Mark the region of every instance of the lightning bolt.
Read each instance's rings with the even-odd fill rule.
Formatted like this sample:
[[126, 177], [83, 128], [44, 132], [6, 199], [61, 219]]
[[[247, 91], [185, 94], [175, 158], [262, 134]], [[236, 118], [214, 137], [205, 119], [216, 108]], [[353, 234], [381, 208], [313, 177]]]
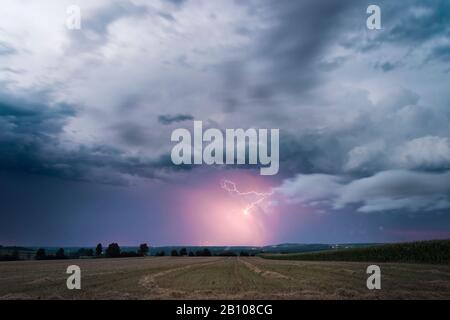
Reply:
[[249, 202], [243, 210], [244, 215], [248, 215], [255, 207], [260, 207], [266, 199], [272, 195], [273, 191], [269, 193], [263, 193], [255, 191], [242, 192], [238, 190], [237, 186], [233, 181], [227, 180], [221, 180], [221, 188], [227, 191], [231, 194], [246, 198]]

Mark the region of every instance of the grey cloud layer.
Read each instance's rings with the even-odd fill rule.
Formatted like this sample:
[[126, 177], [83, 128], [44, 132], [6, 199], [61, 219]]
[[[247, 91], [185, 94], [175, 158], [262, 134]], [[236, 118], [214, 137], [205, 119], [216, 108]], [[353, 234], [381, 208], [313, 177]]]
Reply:
[[356, 205], [359, 212], [379, 212], [396, 210], [419, 211], [449, 210], [450, 206], [450, 171], [439, 173], [429, 173], [400, 170], [390, 170], [381, 172], [369, 177], [354, 180], [338, 176], [318, 174], [304, 175], [298, 175], [291, 179], [286, 180], [275, 192], [286, 197], [293, 202], [299, 202], [316, 206], [319, 205], [326, 206], [336, 209], [340, 209], [350, 205]]
[[[190, 126], [189, 121], [197, 119], [217, 128], [281, 128], [281, 177], [293, 177], [300, 173], [310, 190], [300, 189], [314, 199], [345, 206], [358, 202], [363, 203], [359, 211], [374, 211], [393, 208], [413, 210], [445, 207], [448, 202], [448, 188], [433, 189], [431, 184], [423, 186], [424, 200], [418, 192], [400, 197], [401, 201], [387, 195], [377, 196], [370, 202], [368, 191], [392, 182], [447, 177], [450, 166], [450, 102], [449, 83], [450, 10], [448, 1], [381, 1], [383, 30], [369, 32], [365, 26], [367, 1], [214, 1], [99, 1], [82, 2], [82, 30], [72, 31], [56, 27], [61, 20], [58, 12], [65, 12], [64, 4], [42, 1], [49, 7], [47, 24], [36, 24], [26, 17], [35, 11], [14, 1], [5, 1], [5, 10], [24, 15], [23, 22], [33, 33], [16, 30], [18, 24], [7, 19], [0, 21], [0, 30], [6, 39], [0, 41], [0, 71], [0, 81], [6, 89], [0, 92], [0, 122], [2, 126], [0, 165], [3, 169], [25, 170], [71, 178], [114, 183], [163, 175], [169, 169], [174, 169], [170, 162], [170, 133], [174, 126]], [[291, 180], [285, 180], [280, 190], [293, 199], [298, 195]], [[431, 196], [427, 194], [428, 186], [440, 194], [433, 208]], [[353, 186], [361, 187], [368, 192], [360, 195]]]
[[168, 125], [174, 123], [186, 121], [191, 120], [191, 121], [195, 119], [194, 118], [192, 115], [184, 114], [177, 114], [175, 115], [161, 115], [158, 117], [158, 121], [163, 124], [166, 125]]
[[74, 148], [66, 146], [64, 141], [59, 138], [63, 130], [68, 118], [77, 116], [73, 106], [64, 104], [48, 105], [44, 103], [47, 99], [45, 94], [35, 94], [30, 96], [32, 101], [20, 99], [4, 94], [0, 106], [0, 122], [2, 129], [0, 133], [0, 168], [6, 170], [42, 174], [71, 179], [93, 181], [102, 183], [121, 184], [133, 183], [133, 176], [140, 176], [149, 178], [164, 177], [156, 173], [160, 170], [172, 166], [169, 156], [153, 160], [145, 160], [125, 154], [124, 152], [111, 146], [101, 145], [78, 145]]

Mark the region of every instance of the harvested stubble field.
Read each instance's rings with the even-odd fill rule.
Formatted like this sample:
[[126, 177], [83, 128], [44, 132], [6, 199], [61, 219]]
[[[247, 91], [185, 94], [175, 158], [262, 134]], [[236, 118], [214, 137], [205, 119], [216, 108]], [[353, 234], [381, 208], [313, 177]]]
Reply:
[[[321, 262], [278, 260], [270, 260], [254, 257], [150, 257], [144, 258], [40, 261], [0, 262], [0, 299], [242, 299], [450, 299], [450, 265], [437, 265], [394, 263], [379, 263], [382, 274], [382, 289], [370, 291], [366, 286], [367, 275], [365, 271], [369, 263], [357, 262]], [[66, 267], [73, 264], [80, 266], [82, 273], [82, 290], [68, 290], [66, 286]]]

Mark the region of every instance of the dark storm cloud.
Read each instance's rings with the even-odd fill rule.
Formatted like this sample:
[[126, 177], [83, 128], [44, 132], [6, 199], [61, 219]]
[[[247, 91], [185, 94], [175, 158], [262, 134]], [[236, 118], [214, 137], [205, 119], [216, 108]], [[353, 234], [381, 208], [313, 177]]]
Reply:
[[337, 1], [328, 0], [324, 1], [300, 1], [273, 2], [268, 6], [268, 10], [275, 13], [276, 26], [263, 35], [258, 46], [258, 52], [254, 58], [263, 60], [269, 65], [267, 78], [270, 82], [271, 87], [303, 91], [314, 85], [316, 80], [314, 66], [321, 53], [341, 30], [342, 20], [356, 2], [352, 0]]
[[137, 124], [133, 123], [122, 122], [112, 128], [117, 134], [122, 141], [129, 145], [133, 146], [137, 146], [144, 145], [148, 139], [148, 135], [145, 128]]
[[[406, 169], [436, 172], [447, 171], [450, 167], [450, 147], [447, 127], [450, 120], [450, 114], [445, 105], [436, 106], [422, 105], [420, 96], [410, 90], [401, 90], [376, 103], [372, 102], [362, 94], [354, 98], [340, 102], [344, 106], [354, 106], [355, 110], [347, 110], [340, 106], [335, 106], [331, 109], [323, 107], [321, 114], [333, 113], [333, 122], [324, 129], [320, 128], [305, 129], [300, 127], [295, 132], [282, 130], [280, 137], [280, 171], [291, 175], [301, 172], [305, 174], [322, 173], [337, 175], [345, 175], [350, 174], [355, 177], [362, 177], [369, 176], [381, 171], [393, 169]], [[315, 112], [313, 107], [309, 112]], [[346, 122], [343, 127], [340, 122]]]
[[[247, 118], [259, 117], [271, 125], [288, 126], [281, 134], [281, 169], [285, 174], [306, 173], [340, 174], [349, 172], [358, 176], [367, 176], [386, 169], [443, 170], [448, 167], [445, 130], [449, 115], [440, 108], [429, 108], [418, 103], [419, 97], [416, 93], [406, 90], [374, 105], [368, 97], [369, 92], [357, 93], [350, 99], [346, 97], [343, 101], [322, 102], [322, 97], [312, 94], [310, 89], [319, 88], [319, 95], [335, 94], [321, 89], [325, 81], [340, 82], [333, 74], [352, 59], [344, 53], [330, 56], [328, 50], [341, 43], [346, 36], [365, 30], [366, 8], [368, 2], [323, 0], [325, 1], [257, 1], [238, 4], [249, 12], [267, 22], [264, 28], [257, 28], [251, 25], [231, 25], [232, 29], [251, 40], [248, 46], [230, 59], [218, 57], [218, 63], [212, 67], [223, 81], [219, 97], [222, 101], [223, 111], [231, 118], [230, 123], [236, 124], [242, 117], [237, 114], [245, 108]], [[42, 171], [60, 172], [70, 177], [87, 176], [86, 172], [118, 171], [119, 175], [153, 176], [155, 168], [170, 167], [167, 158], [151, 161], [131, 157], [123, 150], [129, 147], [154, 148], [161, 136], [152, 136], [144, 123], [133, 117], [133, 112], [147, 108], [144, 94], [135, 88], [136, 93], [130, 94], [124, 89], [123, 97], [118, 97], [120, 112], [127, 111], [127, 119], [114, 119], [109, 127], [118, 139], [101, 147], [80, 145], [68, 152], [58, 145], [57, 136], [69, 115], [65, 109], [51, 109], [44, 107], [31, 107], [23, 112], [35, 112], [34, 118], [30, 115], [3, 121], [9, 130], [27, 131], [25, 148], [16, 151], [29, 163], [42, 164]], [[381, 2], [384, 30], [372, 41], [378, 43], [389, 42], [410, 43], [438, 37], [448, 32], [448, 14], [438, 11], [449, 6], [441, 1], [435, 1], [423, 11], [419, 0], [405, 11], [399, 3]], [[148, 7], [140, 6], [127, 1], [116, 1], [83, 16], [82, 30], [68, 33], [80, 48], [100, 45], [108, 41], [108, 28], [113, 22], [125, 17], [136, 19], [148, 14], [159, 14]], [[170, 114], [160, 114], [157, 119], [160, 125], [165, 126], [184, 121], [194, 121], [192, 114], [184, 113], [183, 106], [171, 107]], [[368, 64], [385, 72], [394, 73], [400, 65], [386, 53], [386, 58]], [[208, 84], [194, 81], [189, 93], [196, 99]], [[303, 114], [314, 126], [305, 130], [291, 118]], [[444, 60], [447, 55], [447, 47], [441, 45], [432, 51], [434, 57]], [[423, 150], [441, 149], [439, 156], [423, 156]], [[349, 45], [358, 48], [364, 38], [353, 38]], [[413, 35], [416, 23], [429, 30]], [[183, 62], [195, 60], [186, 58], [188, 54], [180, 53]], [[337, 118], [329, 123], [324, 123], [322, 118]], [[284, 99], [293, 108], [282, 108]], [[296, 132], [289, 127], [294, 124], [300, 128]], [[395, 126], [385, 124], [393, 120], [397, 121]], [[265, 114], [263, 108], [274, 111]], [[2, 112], [11, 112], [6, 106]], [[97, 36], [88, 38], [90, 32]], [[24, 121], [33, 122], [28, 127]], [[51, 152], [41, 146], [49, 146]], [[170, 79], [171, 74], [163, 74]], [[340, 122], [346, 123], [340, 128]], [[173, 91], [177, 94], [175, 85]]]
[[391, 61], [387, 61], [383, 62], [377, 62], [375, 65], [375, 69], [380, 69], [384, 72], [388, 72], [393, 70], [398, 67], [398, 63], [390, 62]]
[[434, 47], [431, 52], [427, 59], [428, 61], [433, 60], [440, 60], [444, 62], [449, 63], [450, 61], [450, 44], [445, 44], [447, 45], [439, 45]]
[[447, 0], [426, 1], [422, 0], [420, 1], [415, 1], [413, 5], [409, 5], [407, 10], [400, 10], [404, 4], [399, 2], [395, 4], [399, 10], [391, 10], [396, 13], [395, 18], [390, 26], [389, 32], [382, 33], [387, 41], [400, 42], [411, 44], [422, 44], [430, 39], [442, 36], [449, 37], [450, 33], [449, 25], [450, 21], [450, 4]]
[[[59, 105], [51, 107], [44, 104], [3, 95], [2, 94], [0, 102], [0, 121], [2, 125], [2, 130], [0, 134], [0, 166], [4, 169], [29, 170], [45, 170], [46, 162], [40, 163], [39, 158], [44, 158], [43, 149], [54, 145], [57, 136], [61, 131], [66, 118], [74, 115], [73, 110], [69, 105]], [[32, 97], [38, 101], [42, 100], [42, 95], [36, 95]]]
[[[366, 0], [291, 0], [207, 1], [167, 0], [150, 2], [122, 0], [92, 2], [82, 10], [82, 29], [68, 31], [63, 28], [64, 3], [45, 13], [50, 19], [43, 24], [26, 18], [36, 14], [34, 7], [10, 0], [2, 7], [13, 14], [24, 15], [19, 27], [33, 32], [5, 32], [19, 26], [13, 19], [0, 19], [0, 32], [7, 35], [0, 46], [1, 87], [11, 89], [6, 93], [0, 88], [0, 194], [4, 224], [0, 224], [1, 241], [34, 243], [40, 241], [61, 245], [65, 241], [79, 242], [81, 238], [93, 243], [103, 236], [116, 242], [118, 234], [133, 235], [135, 242], [152, 237], [152, 241], [174, 241], [176, 233], [160, 222], [167, 218], [170, 227], [177, 215], [191, 212], [189, 207], [180, 209], [180, 196], [194, 184], [207, 190], [217, 177], [235, 173], [225, 169], [256, 169], [252, 166], [174, 166], [170, 157], [170, 131], [177, 126], [193, 125], [183, 121], [204, 120], [204, 128], [280, 128], [280, 173], [273, 177], [256, 177], [274, 186], [289, 202], [279, 201], [280, 222], [290, 227], [292, 233], [280, 232], [283, 241], [389, 240], [378, 227], [421, 229], [449, 231], [450, 187], [450, 155], [448, 74], [438, 71], [449, 69], [450, 2], [442, 0], [374, 1]], [[368, 4], [381, 5], [382, 30], [366, 30]], [[365, 232], [360, 223], [373, 230], [372, 236], [348, 236], [352, 231]], [[135, 201], [133, 193], [142, 193], [142, 199]], [[413, 221], [408, 218], [416, 214], [421, 218]]]
[[285, 132], [280, 138], [280, 165], [281, 171], [285, 174], [292, 175], [299, 172], [306, 173], [313, 173], [317, 172], [328, 173], [332, 173], [339, 172], [342, 165], [345, 161], [346, 156], [338, 137], [331, 135], [327, 135], [316, 132], [308, 132], [296, 136]]
[[[158, 177], [157, 172], [173, 166], [168, 155], [162, 156], [155, 160], [146, 160], [128, 155], [114, 146], [104, 145], [77, 146], [69, 149], [64, 148], [59, 138], [64, 126], [69, 118], [76, 116], [73, 106], [64, 104], [48, 105], [18, 98], [2, 94], [0, 100], [0, 122], [2, 130], [0, 134], [0, 169], [9, 171], [26, 172], [77, 180], [85, 180], [113, 184], [127, 184], [131, 182], [126, 179], [134, 176], [152, 178]], [[126, 142], [140, 144], [144, 139], [138, 127], [123, 125], [120, 130], [123, 138]], [[32, 97], [38, 101], [46, 101], [46, 94], [37, 94]]]
[[174, 123], [186, 121], [190, 120], [194, 120], [194, 118], [192, 115], [186, 114], [178, 114], [174, 115], [162, 115], [158, 116], [158, 120], [161, 124], [165, 125], [169, 125]]
[[[441, 165], [446, 168], [445, 132], [441, 131], [448, 119], [448, 114], [419, 105], [417, 94], [405, 91], [397, 97], [391, 96], [390, 103], [373, 105], [364, 93], [352, 100], [346, 100], [335, 108], [327, 106], [338, 102], [321, 104], [320, 97], [309, 94], [309, 89], [321, 86], [329, 76], [352, 58], [344, 55], [327, 56], [328, 50], [354, 31], [365, 30], [366, 8], [367, 2], [326, 0], [325, 1], [258, 1], [239, 4], [268, 23], [266, 27], [259, 29], [249, 25], [230, 26], [240, 34], [252, 40], [248, 47], [232, 59], [219, 59], [217, 70], [225, 82], [221, 95], [224, 111], [230, 116], [233, 123], [240, 120], [241, 116], [233, 116], [243, 108], [248, 108], [248, 117], [259, 116], [272, 125], [292, 125], [292, 115], [305, 105], [312, 105], [304, 111], [306, 117], [315, 111], [317, 115], [311, 120], [318, 129], [292, 131], [286, 129], [281, 136], [281, 170], [292, 175], [298, 172], [339, 174], [347, 171], [357, 175], [369, 175], [392, 167], [435, 170]], [[5, 126], [11, 130], [28, 130], [26, 150], [21, 153], [28, 163], [42, 163], [46, 169], [76, 177], [91, 169], [119, 170], [120, 174], [151, 176], [155, 167], [169, 166], [168, 162], [160, 159], [154, 163], [138, 158], [130, 158], [118, 144], [122, 143], [129, 147], [154, 147], [149, 142], [149, 133], [144, 124], [132, 116], [131, 110], [137, 110], [147, 103], [141, 94], [128, 95], [124, 93], [118, 108], [131, 116], [126, 119], [116, 119], [108, 128], [113, 130], [118, 141], [111, 141], [104, 147], [79, 145], [67, 153], [57, 143], [57, 134], [61, 131], [66, 119], [74, 115], [42, 107], [30, 107], [27, 112], [35, 112], [34, 118], [30, 116], [5, 120]], [[100, 45], [108, 41], [108, 28], [113, 22], [125, 17], [139, 19], [153, 10], [127, 1], [114, 1], [106, 6], [83, 15], [82, 30], [68, 33], [80, 48]], [[444, 34], [447, 27], [447, 15], [438, 11], [447, 5], [443, 2], [437, 1], [413, 19], [408, 19], [413, 13], [401, 9], [399, 4], [380, 2], [387, 32], [381, 33], [379, 42], [414, 36], [400, 29], [410, 30], [417, 19], [423, 27], [431, 16], [440, 21], [430, 24], [430, 29], [417, 37], [424, 39]], [[171, 109], [172, 114], [163, 114], [158, 117], [158, 123], [165, 126], [184, 121], [192, 121], [195, 117], [183, 112], [183, 106]], [[357, 119], [347, 123], [345, 128], [336, 129], [331, 125], [321, 123], [320, 117], [337, 117], [345, 123], [344, 110], [356, 109], [347, 116]], [[375, 64], [375, 68], [395, 73], [398, 64], [387, 58]], [[403, 156], [394, 158], [389, 155], [397, 150], [374, 141], [373, 136], [397, 144]], [[437, 148], [443, 149], [440, 158], [420, 157], [421, 148]], [[208, 84], [198, 83], [190, 89], [193, 97], [198, 96]], [[288, 95], [293, 109], [278, 109], [279, 104]], [[444, 47], [432, 51], [443, 60], [447, 51]], [[273, 110], [272, 114], [260, 114], [264, 107]], [[392, 119], [397, 119], [397, 126], [385, 125]], [[44, 145], [50, 146], [51, 152], [42, 152]], [[415, 7], [420, 8], [420, 1], [415, 1]], [[97, 37], [86, 37], [91, 32]], [[148, 165], [150, 169], [144, 170], [143, 165]], [[355, 45], [362, 42], [355, 38]], [[25, 121], [33, 122], [28, 127]], [[9, 108], [3, 107], [5, 113]]]
[[223, 98], [224, 112], [234, 112], [247, 105], [249, 100], [261, 106], [273, 104], [274, 97], [279, 94], [288, 94], [300, 97], [320, 83], [320, 76], [319, 70], [327, 71], [343, 63], [345, 58], [336, 59], [327, 63], [321, 60], [323, 52], [335, 41], [335, 37], [346, 27], [346, 16], [358, 2], [354, 0], [335, 1], [331, 0], [317, 1], [270, 1], [243, 3], [252, 14], [259, 15], [270, 23], [270, 27], [263, 32], [243, 26], [236, 30], [245, 30], [244, 34], [255, 39], [256, 44], [238, 60], [224, 62], [220, 70], [223, 74], [226, 94]]
[[[362, 52], [379, 49], [385, 44], [390, 44], [409, 49], [410, 51], [419, 50], [427, 45], [431, 46], [431, 53], [424, 61], [443, 58], [443, 61], [446, 61], [445, 45], [437, 44], [432, 41], [450, 40], [450, 2], [443, 0], [425, 1], [427, 0], [417, 0], [407, 2], [381, 1], [377, 4], [381, 9], [382, 28], [381, 32], [371, 34], [371, 37], [365, 39], [361, 34], [355, 33], [344, 34], [340, 41], [345, 47], [354, 48]], [[390, 71], [389, 66], [387, 66], [389, 70], [382, 71]]]
[[[54, 133], [58, 133], [61, 129], [62, 122], [66, 117], [75, 115], [72, 106], [61, 104], [53, 108], [41, 103], [38, 103], [31, 101], [6, 97], [2, 97], [0, 101], [0, 116], [2, 119], [13, 127], [12, 133], [21, 134], [40, 131], [43, 134]], [[41, 99], [37, 95], [36, 100]]]

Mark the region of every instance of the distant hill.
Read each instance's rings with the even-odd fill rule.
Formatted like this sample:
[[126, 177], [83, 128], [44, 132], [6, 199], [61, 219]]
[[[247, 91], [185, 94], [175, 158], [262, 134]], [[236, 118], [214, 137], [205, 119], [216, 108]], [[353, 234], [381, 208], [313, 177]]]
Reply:
[[312, 252], [330, 250], [340, 248], [352, 248], [365, 247], [369, 246], [378, 245], [378, 244], [359, 243], [353, 244], [307, 244], [290, 243], [282, 244], [261, 247], [261, 253], [293, 253]]
[[339, 248], [348, 248], [365, 247], [378, 244], [369, 244], [365, 243], [357, 244], [310, 244], [288, 243], [273, 245], [265, 246], [172, 246], [152, 247], [149, 254], [153, 255], [162, 251], [168, 256], [172, 250], [181, 250], [182, 248], [186, 248], [188, 253], [190, 251], [195, 252], [207, 248], [211, 251], [213, 255], [219, 254], [225, 252], [231, 252], [237, 254], [241, 252], [245, 252], [249, 254], [276, 253], [284, 253], [282, 254], [293, 253], [312, 252], [328, 250]]
[[16, 246], [4, 246], [0, 245], [0, 250], [4, 250], [7, 251], [5, 250], [12, 251], [16, 250], [25, 251], [34, 251], [33, 249], [24, 247]]
[[332, 249], [333, 245], [327, 244], [305, 244], [289, 243], [281, 244], [261, 247], [261, 252], [270, 253], [291, 253], [308, 252], [315, 251], [328, 250]]
[[450, 240], [434, 240], [432, 241], [423, 241], [407, 243], [389, 244], [370, 246], [345, 248], [339, 247], [335, 249], [323, 251], [289, 254], [262, 254], [261, 257], [268, 259], [323, 261], [354, 261], [377, 262], [398, 262], [421, 263], [450, 264]]

